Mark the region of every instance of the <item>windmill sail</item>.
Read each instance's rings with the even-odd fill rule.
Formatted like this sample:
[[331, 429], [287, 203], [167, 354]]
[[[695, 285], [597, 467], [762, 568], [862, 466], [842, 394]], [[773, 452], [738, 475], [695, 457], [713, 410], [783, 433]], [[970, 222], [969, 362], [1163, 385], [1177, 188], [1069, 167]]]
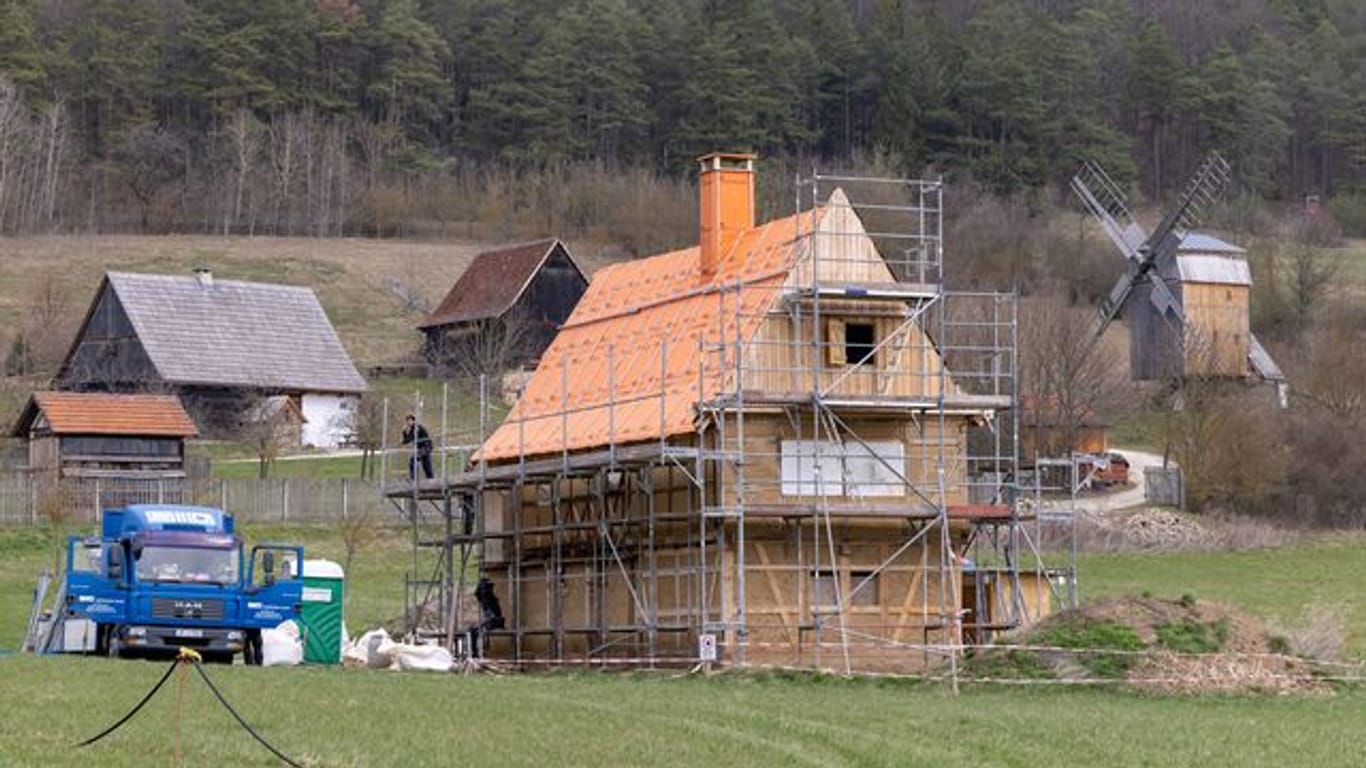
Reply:
[[1147, 235], [1140, 224], [1132, 217], [1127, 205], [1127, 195], [1097, 163], [1087, 161], [1071, 182], [1072, 188], [1088, 209], [1100, 222], [1105, 232], [1119, 249], [1131, 261], [1139, 260], [1139, 247], [1147, 239]]

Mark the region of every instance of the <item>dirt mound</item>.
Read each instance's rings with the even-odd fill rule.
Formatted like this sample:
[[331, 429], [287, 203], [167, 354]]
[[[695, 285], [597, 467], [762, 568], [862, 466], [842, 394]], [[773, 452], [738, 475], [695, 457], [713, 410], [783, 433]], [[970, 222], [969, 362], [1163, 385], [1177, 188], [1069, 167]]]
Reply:
[[1029, 631], [1017, 648], [996, 649], [968, 662], [967, 672], [985, 677], [1020, 677], [1074, 680], [1110, 680], [1143, 690], [1174, 693], [1229, 692], [1327, 693], [1332, 689], [1316, 676], [1311, 662], [1274, 652], [1269, 633], [1261, 621], [1233, 607], [1186, 597], [1176, 601], [1144, 597], [1128, 597], [1099, 601], [1052, 616]]

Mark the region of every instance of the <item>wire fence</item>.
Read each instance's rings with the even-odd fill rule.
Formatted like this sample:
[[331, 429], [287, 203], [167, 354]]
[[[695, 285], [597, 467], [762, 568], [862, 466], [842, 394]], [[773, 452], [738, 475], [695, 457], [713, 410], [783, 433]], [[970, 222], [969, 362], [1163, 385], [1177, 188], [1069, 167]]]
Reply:
[[140, 479], [106, 478], [68, 478], [57, 481], [30, 472], [0, 473], [0, 524], [44, 524], [58, 514], [64, 521], [76, 523], [98, 522], [101, 510], [137, 503], [185, 503], [217, 507], [232, 513], [238, 522], [288, 522], [311, 523], [334, 522], [365, 514], [376, 520], [399, 514], [393, 505], [382, 498], [378, 481], [343, 478]]

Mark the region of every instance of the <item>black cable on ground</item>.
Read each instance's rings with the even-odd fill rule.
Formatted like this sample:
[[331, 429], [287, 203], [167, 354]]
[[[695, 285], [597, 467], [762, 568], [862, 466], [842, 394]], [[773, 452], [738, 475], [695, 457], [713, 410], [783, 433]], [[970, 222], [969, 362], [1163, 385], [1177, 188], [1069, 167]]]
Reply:
[[199, 654], [191, 650], [182, 648], [180, 653], [159, 680], [134, 708], [113, 724], [97, 735], [74, 746], [85, 747], [98, 741], [116, 730], [132, 718], [150, 701], [182, 663], [192, 664], [216, 698], [251, 736], [280, 760], [293, 768], [303, 767], [279, 751], [254, 730], [230, 704], [213, 683], [203, 668]]
[[85, 747], [98, 741], [116, 730], [137, 714], [143, 706], [149, 702], [165, 683], [175, 670], [180, 662], [178, 657], [171, 664], [162, 677], [148, 692], [136, 706], [116, 722], [97, 735], [75, 745], [77, 747]]
[[212, 682], [198, 660], [193, 660], [193, 666], [218, 700], [247, 732], [257, 741], [283, 762], [294, 768], [303, 768], [300, 765], [282, 753], [268, 742], [248, 724], [223, 696]]

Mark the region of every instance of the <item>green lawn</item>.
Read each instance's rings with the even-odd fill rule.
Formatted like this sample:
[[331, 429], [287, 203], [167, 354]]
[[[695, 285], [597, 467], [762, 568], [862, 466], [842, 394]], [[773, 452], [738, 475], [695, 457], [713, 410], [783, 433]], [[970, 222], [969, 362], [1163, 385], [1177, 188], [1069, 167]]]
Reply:
[[[466, 677], [336, 669], [265, 669], [238, 667], [208, 669], [225, 694], [279, 749], [311, 766], [583, 765], [753, 766], [757, 765], [1114, 766], [1219, 765], [1262, 766], [1354, 766], [1366, 763], [1366, 741], [1360, 733], [1366, 691], [1348, 691], [1332, 697], [1150, 697], [1109, 690], [971, 688], [955, 699], [942, 687], [884, 682], [772, 676], [677, 677], [661, 675], [570, 674]], [[83, 751], [69, 747], [119, 718], [160, 675], [163, 663], [15, 657], [0, 660], [8, 700], [21, 703], [0, 720], [0, 750], [7, 765], [155, 766], [171, 761], [176, 694], [173, 683], [126, 727]], [[198, 680], [189, 679], [183, 696], [182, 749], [185, 765], [276, 765], [272, 758], [235, 725]]]
[[1303, 544], [1276, 548], [1206, 553], [1148, 553], [1083, 555], [1078, 562], [1081, 599], [1148, 592], [1159, 597], [1178, 598], [1184, 594], [1237, 605], [1262, 618], [1284, 626], [1303, 616], [1307, 608], [1317, 603], [1341, 608], [1349, 631], [1347, 653], [1355, 659], [1366, 659], [1366, 601], [1361, 600], [1361, 580], [1366, 571], [1366, 536], [1354, 535], [1324, 536]]
[[[275, 478], [360, 478], [361, 456], [318, 456], [277, 460], [270, 465], [268, 476]], [[212, 466], [214, 478], [224, 479], [259, 478], [259, 462], [255, 459], [228, 459], [215, 461]]]
[[[1366, 738], [1360, 736], [1366, 689], [1346, 689], [1331, 697], [1160, 697], [1113, 690], [968, 688], [956, 699], [940, 686], [799, 676], [723, 676], [712, 679], [666, 675], [559, 674], [470, 677], [310, 668], [286, 670], [233, 667], [210, 668], [227, 696], [285, 752], [315, 766], [412, 765], [823, 765], [1268, 765], [1366, 765]], [[160, 675], [161, 663], [0, 656], [0, 676], [9, 703], [0, 719], [0, 765], [144, 765], [170, 762], [174, 688], [169, 688], [135, 720], [104, 742], [79, 752], [68, 747], [121, 716]], [[1365, 608], [1355, 598], [1366, 555], [1362, 537], [1330, 537], [1294, 547], [1229, 553], [1162, 555], [1087, 555], [1080, 563], [1084, 597], [1146, 591], [1229, 601], [1266, 616], [1293, 617], [1305, 602], [1343, 600], [1352, 616], [1353, 650], [1362, 655]], [[354, 632], [392, 618], [402, 611], [402, 575], [411, 565], [407, 530], [382, 527], [353, 563], [348, 577], [348, 623]], [[183, 749], [188, 765], [273, 765], [271, 757], [249, 740], [193, 678], [186, 689]], [[47, 536], [38, 528], [0, 527], [0, 648], [14, 648], [22, 632], [33, 575], [50, 557]], [[339, 532], [322, 526], [256, 526], [243, 530], [249, 541], [301, 541], [313, 556], [344, 558]]]
[[[442, 443], [443, 408], [445, 413], [445, 444], [450, 447], [474, 445], [480, 442], [480, 407], [476, 388], [454, 384], [445, 385], [438, 379], [396, 377], [386, 377], [370, 381], [371, 388], [377, 396], [389, 398], [389, 447], [393, 452], [399, 450], [403, 417], [409, 413], [421, 412], [421, 419], [439, 448]], [[342, 478], [360, 478], [361, 461], [359, 455], [336, 456], [318, 454], [288, 456], [271, 463], [269, 477]], [[210, 457], [214, 478], [255, 478], [259, 476], [259, 464], [252, 449], [240, 443], [207, 441], [191, 444], [190, 452]], [[485, 428], [488, 432], [496, 427], [506, 415], [508, 407], [499, 397], [496, 384], [490, 386]], [[389, 463], [389, 477], [400, 477], [406, 475], [406, 458], [391, 453]], [[456, 472], [464, 468], [463, 457], [452, 449], [447, 453], [448, 471]]]

